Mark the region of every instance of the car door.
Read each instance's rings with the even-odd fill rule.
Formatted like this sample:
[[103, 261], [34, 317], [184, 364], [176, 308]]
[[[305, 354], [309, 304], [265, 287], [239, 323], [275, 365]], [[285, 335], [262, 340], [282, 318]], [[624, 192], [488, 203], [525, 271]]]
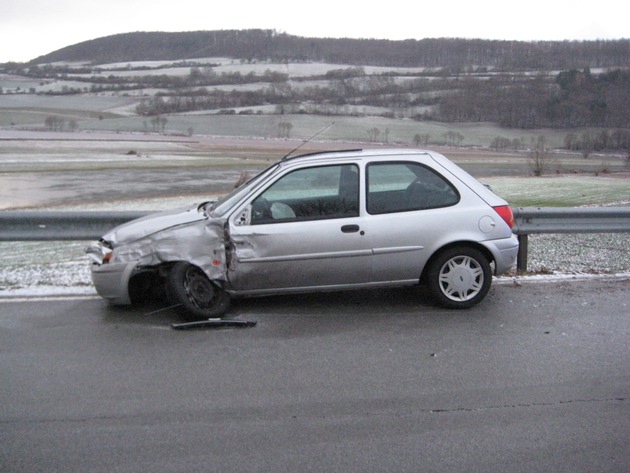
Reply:
[[370, 280], [372, 251], [369, 238], [363, 230], [364, 218], [360, 215], [359, 168], [356, 164], [336, 164], [299, 168], [285, 173], [238, 209], [228, 221], [228, 278], [230, 287], [234, 292], [247, 294], [320, 288], [338, 288], [365, 283]]
[[458, 217], [450, 209], [461, 200], [458, 191], [448, 180], [428, 166], [414, 161], [371, 162], [366, 169], [367, 186], [366, 196], [367, 224], [364, 229], [370, 235], [374, 254], [372, 282], [378, 283], [393, 282], [416, 282], [435, 244], [449, 228], [453, 227]]

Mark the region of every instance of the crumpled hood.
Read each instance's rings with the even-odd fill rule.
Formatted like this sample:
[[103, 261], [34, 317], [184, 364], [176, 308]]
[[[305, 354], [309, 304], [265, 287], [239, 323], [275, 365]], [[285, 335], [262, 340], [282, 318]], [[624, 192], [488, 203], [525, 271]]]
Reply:
[[205, 204], [198, 205], [196, 204], [192, 206], [174, 209], [166, 211], [154, 213], [138, 219], [133, 220], [117, 227], [103, 236], [102, 238], [115, 246], [124, 243], [128, 243], [176, 226], [187, 224], [205, 219], [202, 207]]

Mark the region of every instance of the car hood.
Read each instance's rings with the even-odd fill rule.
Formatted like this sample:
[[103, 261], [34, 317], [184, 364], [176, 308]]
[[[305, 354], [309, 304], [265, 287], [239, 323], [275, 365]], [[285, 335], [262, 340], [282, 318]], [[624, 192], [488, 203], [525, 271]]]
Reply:
[[181, 208], [151, 214], [141, 218], [133, 220], [117, 227], [103, 236], [102, 239], [109, 242], [115, 246], [120, 244], [127, 243], [149, 236], [161, 231], [178, 226], [184, 225], [206, 219], [203, 209], [204, 204]]

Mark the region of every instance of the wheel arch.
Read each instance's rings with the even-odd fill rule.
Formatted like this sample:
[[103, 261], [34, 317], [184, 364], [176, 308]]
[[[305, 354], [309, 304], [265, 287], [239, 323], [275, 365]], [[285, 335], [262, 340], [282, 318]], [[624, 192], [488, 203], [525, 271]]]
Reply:
[[133, 280], [136, 284], [143, 279], [149, 277], [157, 276], [165, 278], [169, 271], [178, 263], [182, 262], [190, 264], [197, 267], [202, 270], [211, 281], [219, 286], [219, 287], [224, 288], [226, 284], [225, 278], [219, 273], [215, 270], [208, 271], [208, 267], [201, 262], [194, 260], [189, 260], [184, 258], [175, 259], [162, 261], [156, 264], [146, 265], [136, 265], [133, 269], [127, 281], [127, 288], [129, 291]]
[[127, 282], [127, 293], [132, 304], [142, 303], [149, 299], [155, 299], [157, 294], [163, 293], [162, 288], [166, 274], [170, 268], [175, 262], [164, 262], [159, 264], [148, 266], [136, 266], [130, 276]]
[[492, 252], [484, 245], [478, 242], [467, 240], [457, 240], [444, 245], [435, 250], [425, 264], [420, 277], [420, 283], [427, 283], [427, 276], [429, 269], [433, 263], [434, 260], [443, 252], [455, 247], [464, 247], [473, 248], [480, 251], [488, 260], [491, 265], [495, 263], [495, 258]]

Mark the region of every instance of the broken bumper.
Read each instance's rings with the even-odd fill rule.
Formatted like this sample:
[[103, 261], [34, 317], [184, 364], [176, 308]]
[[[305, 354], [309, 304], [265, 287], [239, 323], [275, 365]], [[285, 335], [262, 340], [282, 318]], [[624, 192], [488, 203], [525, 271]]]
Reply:
[[130, 262], [118, 263], [112, 262], [107, 264], [97, 265], [93, 265], [91, 273], [93, 283], [99, 295], [113, 304], [120, 305], [127, 305], [131, 304], [128, 288], [130, 279], [136, 267], [137, 262]]

